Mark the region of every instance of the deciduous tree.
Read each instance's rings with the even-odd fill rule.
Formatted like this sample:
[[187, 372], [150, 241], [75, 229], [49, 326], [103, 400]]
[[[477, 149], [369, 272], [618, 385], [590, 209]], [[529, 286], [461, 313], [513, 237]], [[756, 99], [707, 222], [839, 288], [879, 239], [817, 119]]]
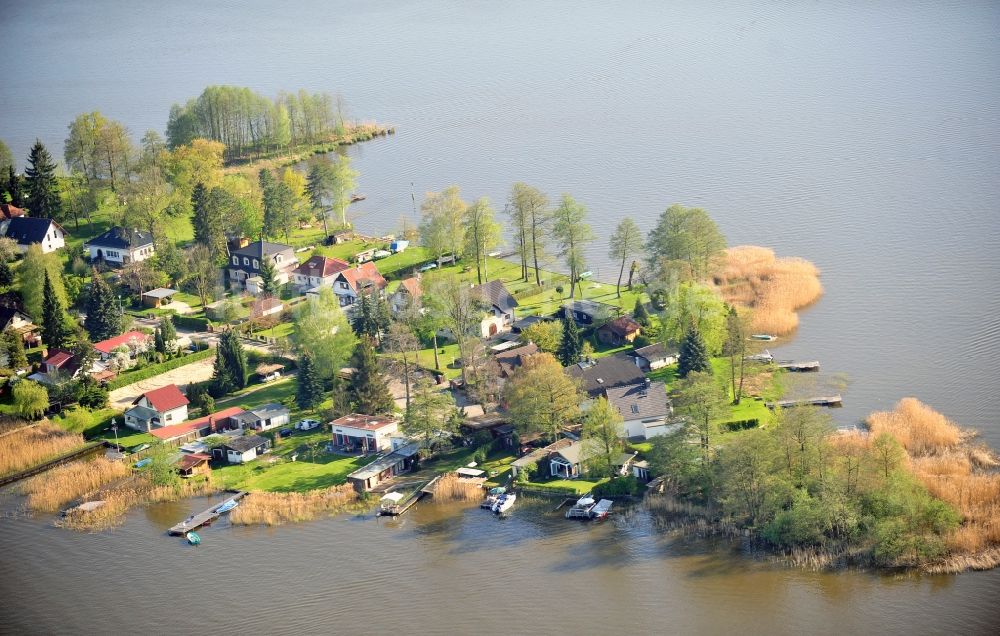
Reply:
[[32, 420], [42, 418], [49, 405], [48, 392], [41, 384], [28, 380], [20, 380], [14, 385], [12, 392], [15, 410], [22, 417]]
[[521, 340], [525, 342], [532, 342], [538, 346], [541, 351], [554, 354], [559, 350], [563, 335], [563, 331], [564, 327], [561, 321], [545, 320], [533, 324], [521, 330]]
[[700, 279], [708, 276], [714, 263], [722, 254], [726, 247], [726, 241], [713, 221], [702, 208], [688, 208], [675, 203], [662, 214], [653, 230], [649, 234], [645, 245], [651, 268], [659, 269], [662, 261], [681, 261], [689, 264], [696, 277]]
[[580, 280], [579, 276], [585, 267], [585, 256], [584, 252], [586, 245], [594, 239], [594, 234], [590, 226], [585, 221], [588, 212], [585, 207], [568, 194], [564, 194], [561, 203], [553, 213], [553, 222], [552, 235], [559, 242], [570, 276], [570, 298], [575, 298], [576, 285]]
[[540, 353], [528, 357], [508, 381], [504, 389], [504, 400], [507, 405], [512, 422], [522, 432], [540, 432], [553, 441], [558, 438], [564, 426], [579, 416], [580, 396], [577, 385], [565, 372], [556, 359], [549, 354]]
[[447, 435], [456, 432], [455, 419], [456, 408], [454, 399], [450, 392], [441, 390], [428, 380], [422, 380], [417, 382], [414, 394], [403, 421], [403, 430], [407, 435], [422, 438], [424, 447], [430, 449], [434, 438], [440, 433]]
[[349, 362], [356, 339], [340, 307], [337, 298], [331, 289], [323, 287], [315, 297], [311, 297], [296, 307], [294, 318], [294, 327], [293, 338], [298, 350], [310, 352], [322, 377], [327, 380], [333, 377]]
[[677, 403], [680, 411], [689, 417], [689, 424], [697, 435], [706, 466], [711, 457], [710, 438], [714, 428], [714, 422], [728, 413], [728, 403], [724, 391], [711, 375], [697, 371], [691, 371], [681, 383]]
[[439, 261], [443, 256], [450, 255], [457, 256], [461, 254], [464, 234], [463, 220], [468, 206], [461, 198], [459, 186], [451, 186], [439, 193], [427, 193], [421, 208], [422, 218], [419, 229], [421, 244], [426, 247], [432, 256]]
[[487, 264], [487, 254], [500, 243], [501, 227], [495, 220], [495, 212], [484, 196], [468, 207], [465, 216], [465, 256], [474, 258], [476, 264], [477, 278], [478, 283], [481, 284], [488, 279]]
[[524, 226], [525, 237], [524, 250], [530, 250], [532, 265], [535, 272], [536, 285], [541, 285], [540, 275], [539, 260], [544, 258], [545, 248], [551, 227], [552, 215], [547, 196], [539, 190], [526, 184], [518, 182], [512, 186], [510, 198], [510, 205], [516, 218], [521, 218]]
[[594, 401], [584, 418], [582, 432], [587, 461], [591, 471], [603, 476], [612, 477], [616, 475], [615, 467], [622, 450], [622, 443], [625, 433], [622, 415], [603, 396]]
[[643, 246], [643, 239], [638, 225], [629, 217], [625, 217], [619, 223], [609, 241], [610, 245], [609, 257], [621, 262], [619, 275], [616, 286], [617, 297], [621, 297], [620, 289], [626, 263], [628, 259], [640, 254]]

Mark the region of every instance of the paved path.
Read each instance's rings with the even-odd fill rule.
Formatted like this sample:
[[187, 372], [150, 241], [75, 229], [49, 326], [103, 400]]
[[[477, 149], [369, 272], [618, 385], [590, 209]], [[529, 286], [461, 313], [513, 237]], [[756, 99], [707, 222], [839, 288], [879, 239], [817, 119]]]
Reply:
[[145, 392], [171, 384], [177, 384], [183, 391], [188, 384], [205, 381], [213, 376], [214, 357], [209, 357], [164, 373], [111, 391], [109, 397], [112, 408], [123, 410], [129, 408], [134, 400]]

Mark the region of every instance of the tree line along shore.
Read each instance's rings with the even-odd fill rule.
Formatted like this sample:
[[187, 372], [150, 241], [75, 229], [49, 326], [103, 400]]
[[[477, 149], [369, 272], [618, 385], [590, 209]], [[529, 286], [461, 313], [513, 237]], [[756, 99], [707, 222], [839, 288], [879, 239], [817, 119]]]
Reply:
[[[818, 271], [810, 262], [753, 246], [730, 247], [706, 211], [674, 204], [659, 214], [649, 233], [628, 217], [618, 224], [606, 247], [618, 270], [612, 282], [594, 281], [586, 257], [596, 240], [585, 205], [566, 193], [556, 200], [526, 183], [513, 184], [501, 216], [487, 198], [466, 201], [457, 185], [423, 197], [418, 224], [404, 221], [391, 236], [406, 249], [389, 250], [390, 241], [351, 233], [350, 216], [357, 176], [346, 155], [327, 158], [328, 149], [389, 133], [391, 128], [348, 122], [340, 99], [301, 92], [267, 98], [237, 87], [212, 87], [169, 113], [165, 138], [148, 131], [136, 147], [126, 127], [95, 112], [81, 115], [69, 125], [62, 169], [41, 142], [34, 144], [23, 176], [0, 145], [0, 194], [8, 208], [67, 227], [65, 247], [49, 251], [0, 238], [0, 291], [5, 305], [40, 326], [35, 341], [6, 329], [0, 342], [6, 377], [0, 409], [31, 422], [59, 406], [59, 415], [0, 437], [0, 475], [21, 470], [78, 447], [86, 437], [111, 438], [108, 422], [122, 414], [108, 405], [108, 384], [84, 373], [50, 385], [22, 378], [54, 350], [64, 350], [89, 369], [96, 343], [136, 328], [150, 332], [150, 348], [124, 356], [115, 372], [136, 382], [214, 355], [212, 378], [186, 388], [192, 409], [207, 416], [223, 407], [283, 403], [294, 418], [318, 418], [324, 428], [285, 439], [271, 430], [267, 465], [222, 465], [197, 479], [178, 479], [173, 449], [144, 432], [124, 435], [149, 460], [141, 471], [115, 460], [66, 464], [19, 485], [30, 509], [46, 513], [100, 493], [102, 508], [69, 514], [62, 523], [84, 530], [119, 524], [128, 506], [228, 488], [255, 490], [234, 521], [269, 524], [303, 520], [365, 503], [344, 482], [369, 459], [331, 453], [329, 422], [348, 414], [395, 417], [403, 433], [420, 443], [419, 471], [444, 471], [475, 460], [495, 474], [490, 481], [557, 493], [639, 494], [644, 481], [622, 471], [615, 458], [629, 452], [668, 493], [647, 498], [651, 513], [682, 524], [685, 509], [811, 566], [913, 567], [936, 572], [995, 566], [1000, 544], [1000, 487], [993, 453], [928, 406], [906, 398], [891, 412], [871, 414], [862, 430], [839, 432], [824, 410], [808, 406], [770, 410], [763, 404], [806, 383], [764, 361], [755, 334], [784, 335], [795, 332], [800, 312], [823, 294]], [[656, 345], [671, 361], [645, 373], [669, 412], [664, 429], [646, 439], [626, 434], [626, 414], [608, 391], [587, 391], [579, 370]], [[308, 292], [270, 259], [263, 259], [254, 291], [230, 279], [229, 260], [248, 240], [287, 247], [297, 266], [313, 261], [365, 274], [349, 304], [329, 287]], [[83, 244], [114, 228], [145, 232], [156, 254], [121, 266], [89, 258]], [[512, 324], [485, 329], [497, 307], [485, 290], [501, 289], [525, 323], [512, 341], [533, 349], [505, 367], [493, 344]], [[548, 459], [515, 468], [520, 456], [546, 448], [569, 434], [585, 446], [584, 460], [569, 479], [548, 471]], [[455, 397], [513, 425], [512, 445], [470, 430]], [[189, 353], [180, 347], [177, 328], [221, 334], [213, 352]], [[169, 286], [187, 313], [143, 306], [144, 292]], [[255, 363], [282, 365], [296, 376], [266, 384], [253, 372]], [[577, 320], [573, 311], [587, 303], [604, 313], [588, 323]], [[262, 298], [282, 304], [280, 313], [259, 315]], [[512, 248], [512, 259], [495, 258], [505, 242]], [[672, 497], [688, 505], [673, 508], [656, 497]], [[267, 354], [247, 348], [250, 342], [264, 342]]]

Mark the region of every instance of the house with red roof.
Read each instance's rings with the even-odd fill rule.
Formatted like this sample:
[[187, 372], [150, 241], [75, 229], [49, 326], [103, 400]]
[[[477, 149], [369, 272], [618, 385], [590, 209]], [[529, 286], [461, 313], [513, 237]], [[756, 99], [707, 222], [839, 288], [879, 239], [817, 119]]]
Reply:
[[25, 211], [22, 209], [7, 203], [0, 203], [0, 235], [5, 235], [7, 227], [11, 219], [19, 217], [25, 216]]
[[292, 273], [292, 279], [295, 285], [302, 291], [317, 289], [321, 287], [333, 287], [337, 274], [350, 268], [350, 264], [344, 260], [320, 255], [314, 255], [295, 269]]
[[174, 383], [145, 393], [133, 400], [133, 406], [125, 412], [125, 424], [131, 428], [139, 431], [148, 432], [153, 429], [180, 423], [187, 419], [189, 400]]
[[217, 433], [237, 428], [232, 418], [244, 411], [238, 407], [230, 407], [204, 417], [174, 425], [166, 426], [149, 431], [150, 434], [162, 441], [175, 445], [179, 445]]
[[399, 313], [418, 304], [423, 294], [419, 278], [415, 277], [410, 277], [401, 281], [399, 287], [389, 296], [389, 303], [391, 311], [395, 314]]
[[608, 322], [597, 329], [596, 334], [599, 341], [605, 344], [617, 346], [632, 342], [641, 332], [641, 325], [628, 315], [624, 315]]
[[343, 270], [337, 274], [333, 287], [333, 291], [338, 297], [341, 306], [349, 306], [354, 304], [362, 294], [376, 293], [381, 294], [387, 286], [387, 282], [382, 276], [373, 262], [367, 262], [350, 269]]
[[130, 331], [120, 335], [94, 344], [94, 348], [98, 353], [102, 361], [107, 361], [111, 359], [116, 351], [122, 349], [123, 347], [127, 348], [130, 358], [134, 358], [139, 353], [146, 351], [149, 347], [152, 341], [152, 336], [140, 331]]

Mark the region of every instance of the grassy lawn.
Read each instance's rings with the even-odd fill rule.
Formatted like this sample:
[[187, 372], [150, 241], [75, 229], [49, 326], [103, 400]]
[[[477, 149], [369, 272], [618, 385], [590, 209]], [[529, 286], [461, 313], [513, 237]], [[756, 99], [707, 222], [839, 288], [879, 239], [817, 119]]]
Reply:
[[[370, 457], [350, 457], [327, 453], [317, 452], [315, 461], [311, 460], [311, 455], [308, 451], [299, 455], [295, 462], [285, 460], [268, 468], [258, 462], [258, 466], [251, 465], [250, 469], [242, 474], [242, 478], [235, 486], [241, 489], [283, 492], [301, 492], [324, 488], [345, 483], [347, 475], [370, 462]], [[230, 467], [214, 471], [218, 473]]]
[[290, 405], [293, 400], [296, 392], [296, 384], [290, 376], [264, 384], [253, 384], [230, 396], [216, 400], [217, 407], [223, 407], [238, 406], [245, 409], [252, 408], [267, 403], [276, 402]]
[[[461, 367], [451, 368], [447, 366], [460, 358], [458, 345], [455, 343], [443, 345], [439, 347], [438, 354], [440, 366], [440, 371], [449, 379], [455, 379], [461, 376]], [[424, 368], [434, 370], [434, 350], [432, 346], [428, 348], [421, 349], [416, 352], [416, 360], [418, 365]]]
[[531, 482], [529, 486], [539, 486], [542, 488], [571, 492], [580, 495], [586, 494], [592, 491], [595, 486], [609, 480], [605, 477], [604, 479], [594, 480], [578, 479], [570, 480], [560, 479], [541, 482]]
[[273, 338], [290, 337], [294, 330], [294, 324], [290, 322], [281, 322], [269, 328], [255, 331], [254, 334]]
[[[770, 422], [772, 413], [764, 404], [764, 399], [756, 399], [751, 396], [744, 396], [739, 405], [732, 405], [728, 414], [715, 422], [719, 424], [727, 422], [754, 419], [758, 419], [762, 426]], [[677, 364], [656, 370], [646, 375], [649, 379], [665, 382], [668, 394], [676, 391], [679, 380], [677, 373]], [[718, 357], [711, 360], [714, 377], [720, 382], [724, 384], [727, 396], [732, 399], [733, 395], [730, 380], [728, 358]]]

